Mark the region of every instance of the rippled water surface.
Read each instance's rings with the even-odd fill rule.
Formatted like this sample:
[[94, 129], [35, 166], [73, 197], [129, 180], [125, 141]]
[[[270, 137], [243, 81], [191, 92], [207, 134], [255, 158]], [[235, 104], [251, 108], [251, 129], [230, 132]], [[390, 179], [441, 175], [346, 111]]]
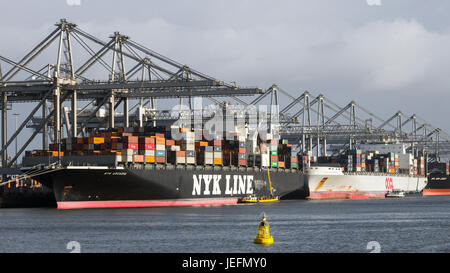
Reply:
[[[78, 242], [81, 252], [123, 252], [144, 253], [161, 252], [167, 253], [178, 252], [340, 252], [370, 252], [373, 244], [382, 252], [450, 252], [450, 196], [440, 197], [414, 197], [397, 199], [313, 201], [299, 200], [267, 204], [202, 207], [187, 207], [120, 209], [63, 210], [49, 209], [0, 209], [0, 252], [69, 252], [68, 243], [72, 241]], [[263, 211], [267, 214], [275, 244], [267, 247], [253, 244], [253, 238], [256, 234], [258, 221]]]

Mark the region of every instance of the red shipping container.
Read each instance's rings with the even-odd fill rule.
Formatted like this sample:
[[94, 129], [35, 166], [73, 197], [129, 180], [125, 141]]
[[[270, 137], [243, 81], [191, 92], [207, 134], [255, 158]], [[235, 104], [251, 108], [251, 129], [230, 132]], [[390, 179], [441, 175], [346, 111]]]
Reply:
[[155, 145], [153, 144], [145, 144], [141, 143], [140, 145], [139, 143], [139, 150], [155, 150]]
[[271, 156], [271, 161], [278, 161], [278, 156]]
[[137, 143], [123, 143], [123, 149], [139, 150], [137, 149], [139, 148]]
[[240, 159], [239, 162], [239, 166], [246, 166], [247, 165], [247, 161], [243, 159]]
[[165, 163], [165, 157], [156, 157], [156, 162], [159, 163]]
[[213, 141], [214, 143], [213, 142], [214, 146], [222, 146], [222, 141], [220, 140], [215, 140]]
[[241, 154], [245, 154], [246, 152], [246, 148], [239, 148], [239, 153]]
[[296, 157], [291, 157], [291, 163], [297, 163], [298, 162], [298, 158]]
[[165, 135], [162, 133], [155, 133], [155, 136], [161, 138], [165, 138]]

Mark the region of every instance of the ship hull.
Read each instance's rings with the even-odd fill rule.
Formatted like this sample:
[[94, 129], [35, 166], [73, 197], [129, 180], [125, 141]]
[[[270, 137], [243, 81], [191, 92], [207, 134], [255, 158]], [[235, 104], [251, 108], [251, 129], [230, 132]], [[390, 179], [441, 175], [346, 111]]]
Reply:
[[358, 199], [381, 198], [385, 198], [387, 192], [394, 189], [404, 191], [410, 193], [416, 193], [422, 191], [426, 184], [426, 177], [393, 175], [385, 174], [352, 174], [346, 173], [348, 174], [335, 175], [315, 173], [306, 175], [306, 180], [309, 185], [309, 189], [310, 191], [308, 199]]
[[[68, 167], [63, 169], [43, 175], [35, 179], [52, 185], [58, 209], [105, 208], [134, 207], [184, 206], [205, 205], [219, 205], [236, 204], [238, 199], [250, 194], [267, 195], [270, 189], [267, 170], [256, 170], [252, 169], [238, 170], [227, 170], [222, 168], [200, 169], [167, 169], [154, 167], [150, 169], [126, 168], [110, 168]], [[282, 171], [270, 171], [270, 178], [273, 194], [281, 197], [293, 192], [304, 192], [304, 196], [307, 195], [304, 178], [300, 172]]]
[[450, 195], [450, 186], [449, 175], [444, 174], [440, 173], [433, 173], [429, 175], [428, 179], [429, 181], [426, 187], [424, 188], [423, 193], [424, 196], [433, 196]]

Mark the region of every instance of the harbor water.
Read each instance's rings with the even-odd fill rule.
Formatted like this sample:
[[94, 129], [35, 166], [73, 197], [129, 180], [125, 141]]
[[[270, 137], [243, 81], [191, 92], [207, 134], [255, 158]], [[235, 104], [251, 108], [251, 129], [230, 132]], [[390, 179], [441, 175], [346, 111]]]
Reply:
[[[366, 253], [374, 251], [385, 253], [398, 252], [450, 252], [450, 196], [438, 196], [434, 197], [411, 197], [395, 199], [307, 201], [309, 200], [285, 201], [268, 204], [218, 206], [208, 207], [178, 207], [122, 209], [57, 210], [49, 208], [21, 209], [0, 209], [0, 253], [66, 253], [74, 251], [85, 253], [235, 253], [277, 253], [281, 252], [296, 253], [306, 253], [353, 252]], [[252, 238], [256, 235], [258, 222], [264, 211], [270, 224], [270, 231], [274, 238], [274, 244], [269, 246], [255, 245]]]

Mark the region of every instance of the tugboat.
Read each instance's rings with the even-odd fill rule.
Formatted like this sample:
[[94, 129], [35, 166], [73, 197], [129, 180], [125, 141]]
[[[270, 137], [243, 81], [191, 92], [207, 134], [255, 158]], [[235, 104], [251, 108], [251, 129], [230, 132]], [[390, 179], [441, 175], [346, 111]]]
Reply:
[[257, 244], [269, 245], [273, 244], [273, 238], [270, 234], [270, 226], [266, 218], [265, 214], [264, 212], [261, 220], [258, 226], [258, 235], [254, 237], [254, 243]]
[[405, 197], [405, 192], [401, 190], [397, 189], [393, 189], [392, 191], [388, 191], [385, 196], [387, 198], [394, 197], [398, 198], [402, 198]]
[[279, 201], [279, 197], [270, 195], [271, 196], [264, 196], [258, 197], [255, 195], [249, 195], [249, 196], [241, 198], [239, 201], [241, 203], [255, 203], [272, 202]]
[[257, 197], [255, 194], [249, 195], [238, 200], [240, 204], [241, 203], [255, 203], [274, 202], [279, 201], [279, 196], [273, 196], [273, 193], [271, 183], [269, 170], [267, 168], [268, 175], [269, 187], [270, 191], [270, 195], [268, 196], [261, 196]]

